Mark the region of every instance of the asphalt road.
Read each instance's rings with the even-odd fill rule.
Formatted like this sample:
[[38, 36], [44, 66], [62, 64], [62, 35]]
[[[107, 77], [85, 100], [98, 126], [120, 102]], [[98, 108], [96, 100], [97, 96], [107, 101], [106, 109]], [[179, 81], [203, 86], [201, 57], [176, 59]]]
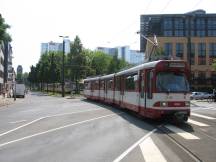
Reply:
[[161, 122], [138, 118], [133, 113], [107, 105], [100, 104], [82, 99], [69, 99], [57, 97], [52, 97], [37, 93], [33, 93], [28, 95], [25, 99], [18, 99], [15, 104], [0, 108], [0, 162], [49, 162], [78, 162], [82, 161], [91, 162], [103, 162], [116, 161], [135, 162], [152, 161], [159, 162], [167, 161], [171, 162], [192, 161], [197, 161], [214, 162], [216, 158], [216, 104], [196, 101], [191, 107], [192, 113], [190, 120], [186, 123], [177, 126], [169, 123]]

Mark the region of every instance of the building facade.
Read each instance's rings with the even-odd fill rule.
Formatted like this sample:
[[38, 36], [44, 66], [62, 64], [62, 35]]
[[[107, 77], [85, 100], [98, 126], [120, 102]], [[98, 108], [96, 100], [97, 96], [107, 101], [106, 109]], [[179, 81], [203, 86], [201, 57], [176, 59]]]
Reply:
[[[144, 35], [153, 40], [154, 33], [157, 37], [159, 46], [163, 49], [164, 57], [171, 59], [181, 59], [187, 61], [189, 65], [191, 72], [191, 76], [190, 80], [191, 86], [191, 90], [195, 90], [212, 91], [213, 88], [216, 88], [216, 72], [212, 65], [213, 60], [216, 59], [216, 14], [208, 14], [203, 10], [198, 10], [183, 14], [171, 14], [149, 15], [141, 15], [140, 24], [140, 30], [142, 35]], [[148, 54], [152, 47], [152, 45], [148, 42], [141, 36], [140, 39], [140, 50], [144, 51]]]
[[104, 47], [99, 47], [95, 50], [101, 51], [107, 54], [112, 56], [117, 55], [118, 58], [121, 59], [122, 59], [131, 64], [135, 64], [136, 65], [141, 64], [145, 61], [144, 60], [145, 57], [143, 52], [140, 52], [135, 50], [131, 50], [129, 46], [120, 46], [112, 48]]
[[[53, 41], [46, 43], [41, 43], [41, 54], [52, 52], [62, 52], [63, 50], [63, 43], [61, 43], [51, 42]], [[64, 40], [65, 44], [65, 51], [66, 55], [68, 53], [70, 53], [70, 40], [68, 39], [66, 39]]]

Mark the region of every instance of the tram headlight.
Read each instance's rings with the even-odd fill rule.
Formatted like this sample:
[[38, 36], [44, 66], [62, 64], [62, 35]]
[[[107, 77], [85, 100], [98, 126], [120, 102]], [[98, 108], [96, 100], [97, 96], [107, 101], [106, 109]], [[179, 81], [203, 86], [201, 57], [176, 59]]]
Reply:
[[185, 104], [186, 107], [190, 107], [190, 102], [188, 101], [186, 101]]
[[166, 102], [161, 102], [160, 105], [162, 107], [167, 107], [168, 105], [168, 103]]

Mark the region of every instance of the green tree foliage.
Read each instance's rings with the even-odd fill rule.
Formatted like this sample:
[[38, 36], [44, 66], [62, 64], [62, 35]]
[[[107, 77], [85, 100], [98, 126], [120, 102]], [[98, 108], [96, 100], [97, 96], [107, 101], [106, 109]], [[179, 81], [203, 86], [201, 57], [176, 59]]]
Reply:
[[212, 66], [214, 69], [215, 71], [216, 69], [216, 59], [214, 59], [212, 65]]
[[6, 24], [4, 19], [1, 15], [0, 13], [0, 41], [4, 41], [11, 42], [12, 41], [11, 37], [7, 32], [6, 30], [11, 27], [7, 24]]
[[[80, 38], [77, 35], [74, 40], [71, 44], [71, 50], [69, 54], [65, 55], [65, 80], [69, 80], [76, 83], [76, 92], [79, 93], [79, 89], [78, 84], [81, 80], [89, 76], [102, 75], [108, 74], [116, 72], [131, 66], [126, 62], [117, 58], [117, 55], [113, 57], [102, 52], [98, 51], [94, 51], [83, 48]], [[31, 69], [28, 78], [31, 84], [40, 85], [40, 90], [45, 89], [42, 85], [50, 83], [60, 83], [62, 78], [62, 52], [58, 52], [56, 53], [47, 53], [43, 54], [36, 65], [37, 66], [31, 66]]]
[[112, 59], [112, 57], [108, 55], [103, 53], [104, 52], [99, 51], [95, 51], [94, 54], [94, 56], [92, 60], [92, 64], [91, 68], [94, 69], [95, 69], [96, 76], [97, 75], [103, 75], [108, 73], [108, 69]]

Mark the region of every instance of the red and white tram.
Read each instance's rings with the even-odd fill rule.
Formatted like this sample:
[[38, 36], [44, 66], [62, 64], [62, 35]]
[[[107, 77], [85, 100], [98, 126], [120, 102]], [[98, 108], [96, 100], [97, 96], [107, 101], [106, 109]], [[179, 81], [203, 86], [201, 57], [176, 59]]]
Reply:
[[119, 107], [129, 109], [136, 112], [142, 116], [150, 118], [157, 119], [163, 118], [168, 116], [172, 118], [175, 117], [186, 122], [190, 113], [190, 100], [189, 85], [187, 80], [189, 76], [189, 70], [185, 61], [167, 60], [160, 60], [158, 61], [148, 62], [126, 70], [113, 74], [93, 78], [85, 79], [84, 82], [85, 87], [84, 94], [87, 99], [91, 99], [107, 103], [112, 104], [118, 105]]

